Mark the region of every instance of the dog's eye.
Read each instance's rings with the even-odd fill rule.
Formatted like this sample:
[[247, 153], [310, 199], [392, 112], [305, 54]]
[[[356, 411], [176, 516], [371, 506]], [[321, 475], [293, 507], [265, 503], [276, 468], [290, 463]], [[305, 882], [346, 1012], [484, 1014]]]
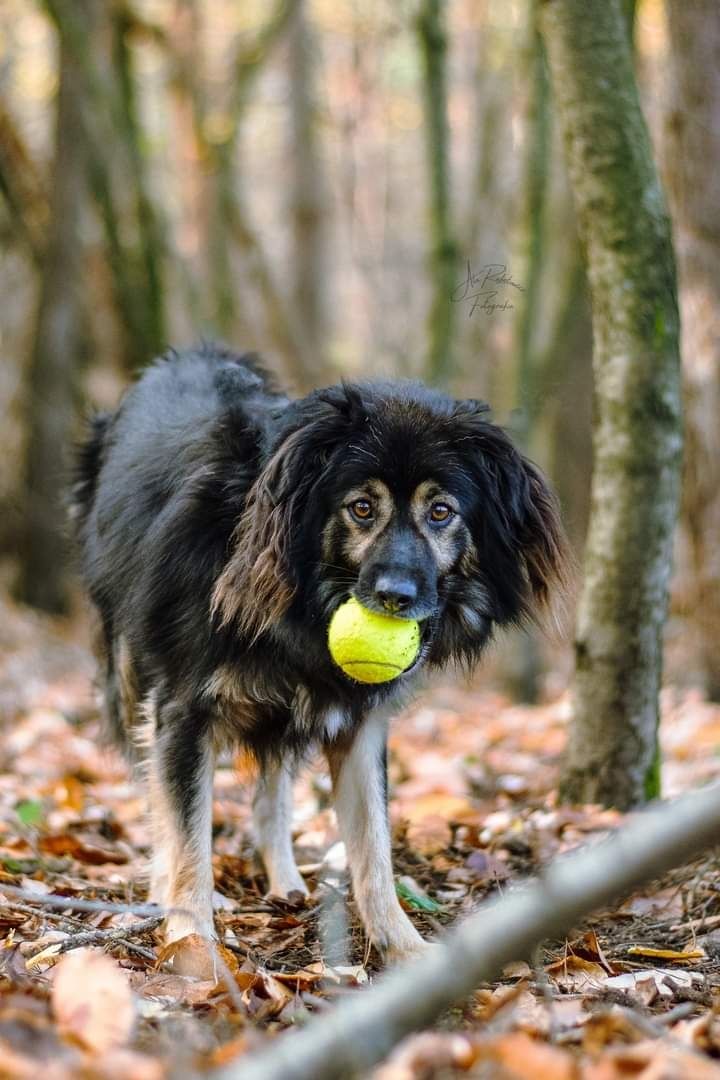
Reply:
[[430, 521], [435, 524], [444, 524], [450, 521], [454, 514], [453, 510], [445, 503], [439, 502], [432, 505], [430, 509], [429, 516]]
[[348, 509], [352, 517], [356, 520], [362, 522], [367, 522], [373, 520], [373, 508], [371, 502], [366, 499], [357, 499], [348, 505]]

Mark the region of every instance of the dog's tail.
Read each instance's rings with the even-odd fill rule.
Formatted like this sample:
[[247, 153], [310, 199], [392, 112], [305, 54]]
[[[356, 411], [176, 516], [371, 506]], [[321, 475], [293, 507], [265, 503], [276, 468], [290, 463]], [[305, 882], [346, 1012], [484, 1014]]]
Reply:
[[89, 515], [93, 504], [100, 470], [103, 462], [109, 429], [113, 418], [112, 413], [98, 413], [90, 418], [86, 437], [77, 447], [72, 474], [69, 501], [69, 517], [76, 533], [79, 534]]

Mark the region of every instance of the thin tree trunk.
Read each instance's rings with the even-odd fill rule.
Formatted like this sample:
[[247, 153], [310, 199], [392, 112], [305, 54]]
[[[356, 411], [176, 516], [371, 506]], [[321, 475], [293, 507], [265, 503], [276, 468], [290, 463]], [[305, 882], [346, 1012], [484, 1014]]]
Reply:
[[165, 348], [159, 231], [146, 183], [126, 42], [119, 43], [112, 6], [87, 0], [43, 0], [65, 47], [71, 51], [83, 86], [83, 123], [90, 185], [103, 225], [122, 343], [124, 365], [131, 372]]
[[[521, 52], [524, 70], [529, 72], [529, 102], [525, 125], [527, 142], [524, 165], [522, 218], [520, 229], [519, 276], [523, 286], [515, 301], [518, 310], [515, 322], [514, 368], [515, 386], [512, 430], [516, 441], [525, 454], [532, 454], [540, 411], [540, 398], [536, 379], [538, 319], [545, 245], [545, 217], [549, 167], [550, 127], [549, 91], [543, 45], [537, 22], [538, 0], [528, 2], [528, 40]], [[501, 677], [504, 685], [516, 700], [533, 703], [539, 699], [542, 662], [538, 630], [529, 626], [512, 636], [504, 653]]]
[[48, 215], [47, 197], [36, 164], [13, 118], [1, 100], [0, 102], [0, 195], [6, 203], [11, 224], [17, 236], [36, 265], [41, 266], [44, 247], [44, 228]]
[[665, 172], [674, 226], [679, 269], [686, 432], [686, 452], [683, 485], [682, 523], [690, 559], [682, 569], [689, 581], [687, 617], [695, 637], [695, 655], [707, 695], [720, 701], [720, 499], [720, 6], [713, 0], [667, 0], [670, 50], [670, 101], [665, 120]]
[[82, 136], [82, 81], [70, 49], [60, 44], [60, 78], [57, 102], [56, 137], [49, 225], [28, 386], [28, 441], [25, 462], [27, 507], [18, 592], [22, 600], [44, 610], [57, 613], [67, 610], [66, 549], [62, 495], [66, 480], [64, 467], [78, 412], [79, 376], [85, 352], [86, 339], [80, 275], [82, 256], [82, 208], [86, 196], [84, 142]]
[[294, 170], [292, 179], [291, 212], [293, 235], [293, 298], [296, 316], [303, 329], [303, 345], [302, 365], [306, 380], [312, 384], [322, 381], [327, 369], [326, 358], [326, 320], [325, 283], [327, 279], [324, 220], [325, 216], [326, 195], [316, 131], [317, 121], [313, 70], [317, 65], [318, 43], [310, 24], [306, 4], [299, 2], [294, 10], [289, 43], [289, 59], [292, 141]]
[[454, 369], [453, 353], [453, 327], [455, 311], [452, 296], [458, 280], [458, 252], [451, 222], [449, 164], [449, 134], [447, 113], [445, 0], [423, 0], [417, 24], [424, 70], [423, 87], [425, 110], [426, 147], [430, 185], [430, 274], [432, 295], [428, 329], [429, 342], [426, 369], [429, 378], [438, 382], [447, 382]]
[[675, 273], [669, 225], [635, 84], [629, 39], [619, 0], [543, 0], [541, 18], [558, 115], [563, 130], [581, 238], [585, 246], [593, 312], [595, 398], [594, 466], [591, 517], [577, 627], [574, 713], [562, 785], [564, 798], [628, 807], [658, 794], [658, 702], [672, 537], [677, 511], [681, 454], [680, 381]]

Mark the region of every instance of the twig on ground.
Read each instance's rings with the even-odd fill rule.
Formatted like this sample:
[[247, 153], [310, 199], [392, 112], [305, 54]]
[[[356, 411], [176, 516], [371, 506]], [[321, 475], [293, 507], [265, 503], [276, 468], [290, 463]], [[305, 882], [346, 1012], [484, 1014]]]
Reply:
[[528, 958], [541, 940], [563, 934], [582, 917], [718, 842], [720, 831], [720, 786], [715, 786], [638, 816], [602, 843], [555, 861], [538, 881], [485, 905], [448, 935], [446, 943], [385, 977], [366, 993], [353, 997], [263, 1050], [244, 1056], [211, 1074], [214, 1080], [234, 1080], [251, 1075], [254, 1080], [331, 1080], [365, 1071], [382, 1059], [402, 1037], [433, 1022], [445, 1008], [474, 989], [479, 982], [495, 979], [507, 962]]
[[22, 903], [18, 901], [0, 901], [0, 908], [6, 908], [12, 911], [16, 911], [40, 918], [57, 924], [68, 929], [69, 932], [79, 929], [85, 930], [86, 923], [67, 914], [61, 914], [51, 910], [47, 911], [33, 907], [31, 905]]
[[130, 940], [131, 936], [156, 929], [163, 921], [164, 916], [155, 916], [139, 921], [135, 924], [105, 929], [97, 929], [72, 934], [67, 940], [60, 942], [55, 955], [59, 956], [74, 949], [90, 945], [114, 943], [120, 944], [154, 963], [156, 955], [150, 950]]
[[98, 912], [127, 913], [146, 916], [156, 916], [160, 914], [167, 914], [159, 905], [147, 903], [128, 904], [99, 899], [95, 900], [62, 896], [56, 894], [40, 895], [32, 891], [7, 884], [3, 881], [0, 885], [0, 893], [49, 908], [60, 909], [68, 908], [79, 911]]

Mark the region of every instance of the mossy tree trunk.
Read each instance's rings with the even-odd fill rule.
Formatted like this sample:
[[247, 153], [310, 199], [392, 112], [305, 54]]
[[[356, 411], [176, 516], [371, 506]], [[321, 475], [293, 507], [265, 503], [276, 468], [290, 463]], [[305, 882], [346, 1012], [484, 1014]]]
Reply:
[[68, 607], [67, 558], [62, 495], [66, 483], [65, 467], [78, 413], [80, 373], [86, 350], [86, 326], [81, 286], [83, 205], [87, 197], [84, 180], [86, 165], [81, 119], [82, 79], [69, 49], [61, 43], [54, 160], [50, 201], [50, 225], [42, 260], [42, 278], [27, 389], [28, 439], [25, 461], [26, 511], [18, 591], [21, 600], [52, 613], [63, 613]]
[[669, 224], [635, 84], [629, 38], [619, 0], [542, 0], [541, 20], [559, 121], [563, 131], [580, 232], [586, 253], [593, 316], [595, 401], [594, 460], [591, 515], [577, 628], [574, 713], [561, 790], [566, 799], [628, 807], [658, 794], [658, 701], [673, 529], [677, 514], [681, 452], [680, 376], [675, 271]]
[[447, 111], [447, 94], [445, 0], [423, 0], [417, 23], [423, 66], [423, 90], [425, 113], [425, 134], [430, 194], [430, 270], [432, 295], [428, 331], [429, 339], [426, 369], [429, 378], [437, 382], [447, 382], [454, 368], [452, 351], [455, 308], [451, 296], [458, 282], [458, 253], [451, 220], [451, 197], [449, 171], [449, 133]]
[[684, 613], [689, 620], [698, 674], [709, 697], [720, 702], [720, 386], [720, 8], [715, 0], [667, 0], [670, 50], [670, 98], [665, 120], [664, 164], [678, 257], [686, 428], [686, 447], [683, 483], [681, 576], [686, 581]]

